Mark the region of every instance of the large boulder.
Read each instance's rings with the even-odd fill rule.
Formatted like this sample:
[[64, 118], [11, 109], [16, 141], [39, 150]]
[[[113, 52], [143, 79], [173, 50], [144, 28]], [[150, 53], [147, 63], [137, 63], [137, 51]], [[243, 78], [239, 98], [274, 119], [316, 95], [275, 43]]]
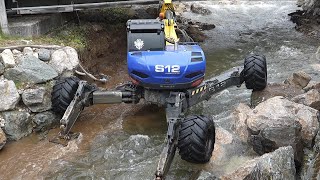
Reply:
[[304, 91], [299, 87], [294, 86], [289, 84], [277, 83], [271, 83], [267, 85], [267, 86], [264, 90], [260, 91], [253, 91], [251, 95], [251, 106], [254, 107], [258, 105], [258, 104], [271, 98], [277, 96], [282, 96], [287, 98], [290, 99], [296, 96], [304, 93]]
[[4, 74], [5, 78], [21, 83], [29, 82], [34, 83], [43, 83], [48, 81], [58, 76], [58, 73], [50, 66], [40, 60], [34, 56], [30, 55], [32, 56], [24, 56], [21, 61], [21, 63], [17, 66], [13, 68], [7, 69]]
[[7, 139], [5, 134], [1, 128], [0, 129], [0, 150], [3, 148], [6, 143]]
[[287, 84], [288, 84], [301, 88], [303, 88], [307, 86], [311, 79], [311, 76], [306, 73], [302, 71], [298, 71], [300, 72], [295, 72], [287, 79], [286, 79], [284, 83]]
[[79, 62], [77, 51], [73, 48], [69, 47], [65, 47], [61, 49], [59, 49], [57, 50], [52, 53], [50, 62], [48, 63], [60, 74], [61, 74], [65, 71], [71, 71], [76, 67], [78, 66]]
[[259, 155], [270, 152], [280, 147], [289, 145], [294, 148], [297, 162], [301, 162], [303, 145], [310, 147], [312, 146], [312, 141], [318, 131], [319, 123], [317, 117], [317, 110], [304, 105], [292, 102], [282, 97], [278, 96], [269, 99], [261, 103], [251, 111], [244, 105], [239, 106], [234, 113], [235, 119], [233, 126], [236, 130], [235, 133], [239, 135], [242, 140], [246, 141], [244, 137], [248, 136], [247, 141], [254, 146], [253, 148]]
[[309, 106], [315, 109], [320, 110], [320, 95], [319, 91], [313, 89], [304, 94], [300, 95], [298, 95], [291, 100], [297, 103], [303, 104], [307, 106]]
[[3, 111], [10, 110], [14, 109], [18, 102], [19, 102], [20, 98], [19, 94], [13, 81], [4, 80], [0, 80], [0, 111]]
[[248, 161], [237, 169], [231, 173], [223, 176], [220, 178], [223, 180], [246, 179], [244, 180], [261, 179], [269, 179], [278, 180], [289, 179], [295, 179], [296, 173], [293, 148], [290, 146], [282, 147], [272, 152]]
[[34, 130], [37, 132], [41, 131], [45, 131], [51, 128], [55, 125], [59, 123], [59, 119], [61, 119], [54, 113], [50, 111], [46, 111], [46, 112], [39, 113], [35, 115], [32, 119], [35, 125]]
[[51, 86], [46, 88], [45, 87], [41, 87], [34, 89], [27, 89], [23, 91], [22, 95], [22, 99], [25, 105], [33, 112], [42, 112], [51, 109], [51, 92], [52, 88]]
[[19, 110], [21, 111], [7, 111], [2, 113], [2, 115], [5, 121], [4, 131], [7, 135], [7, 138], [10, 140], [18, 140], [25, 136], [29, 135], [32, 131], [32, 125], [30, 115], [29, 113], [23, 110]]
[[10, 49], [5, 49], [0, 55], [0, 62], [3, 63], [6, 68], [14, 67], [16, 63], [15, 62], [13, 54]]

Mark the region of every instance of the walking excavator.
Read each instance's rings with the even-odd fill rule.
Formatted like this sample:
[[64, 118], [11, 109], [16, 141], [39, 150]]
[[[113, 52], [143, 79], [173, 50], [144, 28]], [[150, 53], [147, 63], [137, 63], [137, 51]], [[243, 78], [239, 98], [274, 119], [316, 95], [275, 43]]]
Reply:
[[[215, 141], [215, 125], [212, 118], [204, 115], [192, 115], [184, 117], [190, 107], [205, 100], [209, 100], [211, 96], [231, 86], [240, 86], [245, 83], [246, 88], [255, 91], [263, 90], [267, 84], [267, 67], [265, 55], [251, 54], [244, 59], [244, 66], [232, 68], [218, 76], [205, 80], [206, 60], [205, 55], [198, 43], [192, 41], [185, 31], [180, 30], [176, 22], [176, 17], [172, 0], [160, 1], [159, 14], [158, 19], [133, 19], [127, 21], [127, 61], [128, 71], [131, 81], [111, 90], [99, 90], [96, 85], [87, 82], [74, 77], [62, 78], [54, 85], [52, 93], [52, 107], [54, 112], [63, 115], [60, 121], [60, 129], [59, 138], [68, 140], [71, 136], [71, 129], [81, 112], [86, 107], [98, 104], [129, 103], [136, 104], [142, 99], [148, 102], [165, 108], [167, 124], [167, 131], [165, 142], [155, 174], [155, 180], [163, 180], [168, 172], [177, 149], [182, 159], [192, 163], [207, 163], [211, 159]], [[178, 32], [184, 37], [178, 38]]]

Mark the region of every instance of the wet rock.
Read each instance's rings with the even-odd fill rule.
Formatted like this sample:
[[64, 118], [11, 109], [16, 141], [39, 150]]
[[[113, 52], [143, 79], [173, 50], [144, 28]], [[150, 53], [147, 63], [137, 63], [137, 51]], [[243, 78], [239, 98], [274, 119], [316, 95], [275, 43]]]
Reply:
[[288, 84], [298, 87], [303, 88], [307, 86], [311, 79], [311, 76], [306, 73], [302, 71], [298, 71], [300, 72], [296, 72], [291, 75], [288, 79], [286, 79], [284, 83], [287, 84]]
[[14, 67], [16, 63], [15, 62], [13, 55], [13, 54], [10, 49], [5, 49], [0, 55], [0, 62], [4, 64], [3, 65], [7, 68]]
[[208, 9], [207, 9], [204, 7], [200, 5], [194, 4], [192, 4], [190, 9], [191, 9], [192, 12], [198, 14], [205, 15], [209, 15], [213, 13]]
[[30, 89], [24, 90], [24, 92], [22, 94], [22, 99], [25, 105], [33, 112], [42, 112], [51, 109], [51, 96], [50, 91], [51, 93], [51, 87], [50, 87], [47, 89], [43, 87], [39, 87], [41, 88], [34, 89]]
[[0, 80], [0, 111], [4, 111], [14, 109], [17, 103], [19, 102], [20, 98], [14, 82], [12, 81], [4, 80]]
[[291, 146], [283, 147], [278, 149], [271, 153], [266, 154], [260, 157], [248, 161], [232, 173], [222, 176], [221, 179], [223, 180], [246, 179], [244, 180], [259, 179], [275, 179], [279, 180], [286, 179], [295, 179], [296, 171], [294, 161], [294, 152]]
[[5, 65], [4, 67], [3, 63], [0, 62], [0, 75], [2, 75], [3, 74], [5, 70]]
[[196, 23], [199, 27], [200, 29], [205, 30], [210, 30], [215, 28], [215, 25], [214, 24], [204, 23]]
[[54, 126], [54, 125], [59, 124], [59, 120], [60, 118], [54, 114], [54, 113], [50, 111], [46, 111], [46, 112], [39, 113], [35, 115], [32, 119], [35, 125], [34, 130], [37, 132], [44, 131], [48, 130]]
[[2, 113], [3, 117], [5, 121], [4, 131], [7, 135], [7, 138], [10, 140], [18, 140], [25, 136], [29, 135], [32, 131], [32, 125], [31, 121], [30, 114], [25, 111], [21, 110], [22, 111], [7, 111]]
[[258, 104], [271, 98], [277, 96], [282, 96], [287, 98], [290, 99], [296, 96], [304, 93], [304, 92], [301, 88], [287, 84], [279, 83], [269, 83], [265, 89], [261, 91], [253, 91], [251, 95], [251, 106], [254, 107], [258, 105]]
[[206, 35], [202, 32], [199, 29], [199, 28], [193, 26], [189, 26], [186, 30], [186, 31], [191, 38], [196, 42], [202, 42], [206, 39]]
[[315, 109], [320, 110], [320, 94], [317, 90], [313, 89], [304, 94], [295, 97], [291, 100], [297, 103], [303, 104], [307, 106], [309, 106]]
[[38, 50], [38, 55], [40, 60], [45, 61], [49, 61], [51, 56], [51, 51], [50, 50], [41, 48], [41, 49]]
[[220, 179], [210, 173], [206, 171], [201, 171], [199, 176], [198, 176], [197, 180], [217, 180]]
[[51, 59], [49, 63], [59, 74], [61, 74], [65, 71], [72, 71], [77, 65], [78, 67], [79, 61], [77, 52], [74, 48], [68, 47], [64, 47], [64, 48], [54, 51], [52, 55], [51, 54]]
[[14, 68], [7, 69], [4, 74], [5, 78], [12, 80], [16, 82], [25, 83], [25, 82], [38, 83], [43, 83], [48, 81], [58, 76], [58, 73], [50, 66], [33, 56], [24, 56], [20, 64]]
[[234, 131], [238, 136], [241, 141], [246, 142], [247, 142], [248, 136], [249, 138], [249, 133], [247, 129], [248, 128], [246, 122], [251, 111], [250, 107], [245, 104], [242, 103], [241, 102], [235, 110], [233, 114], [234, 118], [233, 126], [232, 127]]
[[3, 148], [6, 143], [7, 139], [5, 134], [1, 128], [0, 129], [0, 150]]

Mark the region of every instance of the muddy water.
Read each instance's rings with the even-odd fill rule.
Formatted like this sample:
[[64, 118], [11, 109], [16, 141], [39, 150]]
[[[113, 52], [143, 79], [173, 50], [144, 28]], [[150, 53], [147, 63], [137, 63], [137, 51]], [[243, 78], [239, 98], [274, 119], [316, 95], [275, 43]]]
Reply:
[[[82, 138], [77, 142], [73, 142], [67, 147], [63, 147], [49, 143], [45, 140], [39, 140], [39, 136], [30, 136], [18, 142], [9, 144], [0, 154], [0, 165], [1, 179], [126, 179], [152, 179], [162, 147], [166, 131], [165, 113], [162, 109], [142, 103], [136, 106], [128, 105], [93, 106], [84, 111], [75, 126], [74, 131], [82, 132]], [[207, 77], [213, 76], [233, 66], [242, 65], [242, 60], [245, 55], [251, 52], [260, 52], [266, 55], [268, 62], [268, 77], [270, 82], [282, 82], [291, 72], [303, 70], [312, 75], [315, 80], [319, 80], [319, 63], [314, 54], [319, 45], [317, 41], [306, 37], [294, 30], [294, 25], [289, 20], [287, 14], [297, 9], [295, 1], [211, 1], [201, 2], [213, 12], [210, 16], [203, 16], [187, 13], [185, 15], [199, 21], [214, 23], [216, 28], [206, 32], [209, 38], [203, 45], [207, 55]], [[203, 170], [217, 176], [233, 170], [242, 162], [255, 156], [248, 146], [240, 143], [235, 137], [233, 144], [226, 149], [229, 158], [216, 159], [205, 165], [195, 165], [182, 161], [177, 155], [171, 168], [168, 179], [195, 179], [198, 175], [199, 171]], [[207, 102], [199, 104], [191, 109], [190, 113], [206, 114], [213, 117], [217, 125], [231, 131], [230, 122], [232, 118], [231, 113], [239, 102], [249, 103], [250, 92], [243, 87], [240, 88], [231, 88], [216, 95]], [[55, 134], [54, 130], [50, 134]]]

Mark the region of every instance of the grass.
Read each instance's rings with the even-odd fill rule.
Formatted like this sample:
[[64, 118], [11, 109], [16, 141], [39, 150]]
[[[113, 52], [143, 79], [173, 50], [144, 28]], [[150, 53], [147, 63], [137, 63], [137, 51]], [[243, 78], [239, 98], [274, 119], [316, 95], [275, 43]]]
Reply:
[[31, 42], [31, 44], [47, 44], [65, 46], [69, 46], [73, 47], [77, 49], [82, 49], [86, 47], [86, 32], [88, 32], [88, 26], [79, 26], [73, 23], [54, 30], [53, 30], [47, 34], [37, 37], [30, 38], [26, 38], [11, 36], [5, 35], [2, 33], [0, 33], [0, 46], [4, 47], [6, 46], [19, 45], [26, 44], [27, 41]]
[[127, 20], [133, 16], [132, 12], [128, 9], [124, 8], [111, 8], [107, 9], [103, 9], [94, 11], [85, 11], [79, 12], [79, 16], [81, 24], [79, 25], [75, 23], [69, 23], [57, 29], [51, 31], [47, 34], [38, 37], [24, 38], [4, 35], [0, 30], [0, 47], [10, 46], [17, 45], [25, 45], [29, 40], [30, 44], [46, 44], [51, 45], [70, 46], [78, 50], [82, 50], [86, 48], [87, 42], [87, 35], [92, 29], [91, 23], [100, 23], [106, 25], [107, 29], [117, 27], [120, 23], [121, 25], [125, 24]]

